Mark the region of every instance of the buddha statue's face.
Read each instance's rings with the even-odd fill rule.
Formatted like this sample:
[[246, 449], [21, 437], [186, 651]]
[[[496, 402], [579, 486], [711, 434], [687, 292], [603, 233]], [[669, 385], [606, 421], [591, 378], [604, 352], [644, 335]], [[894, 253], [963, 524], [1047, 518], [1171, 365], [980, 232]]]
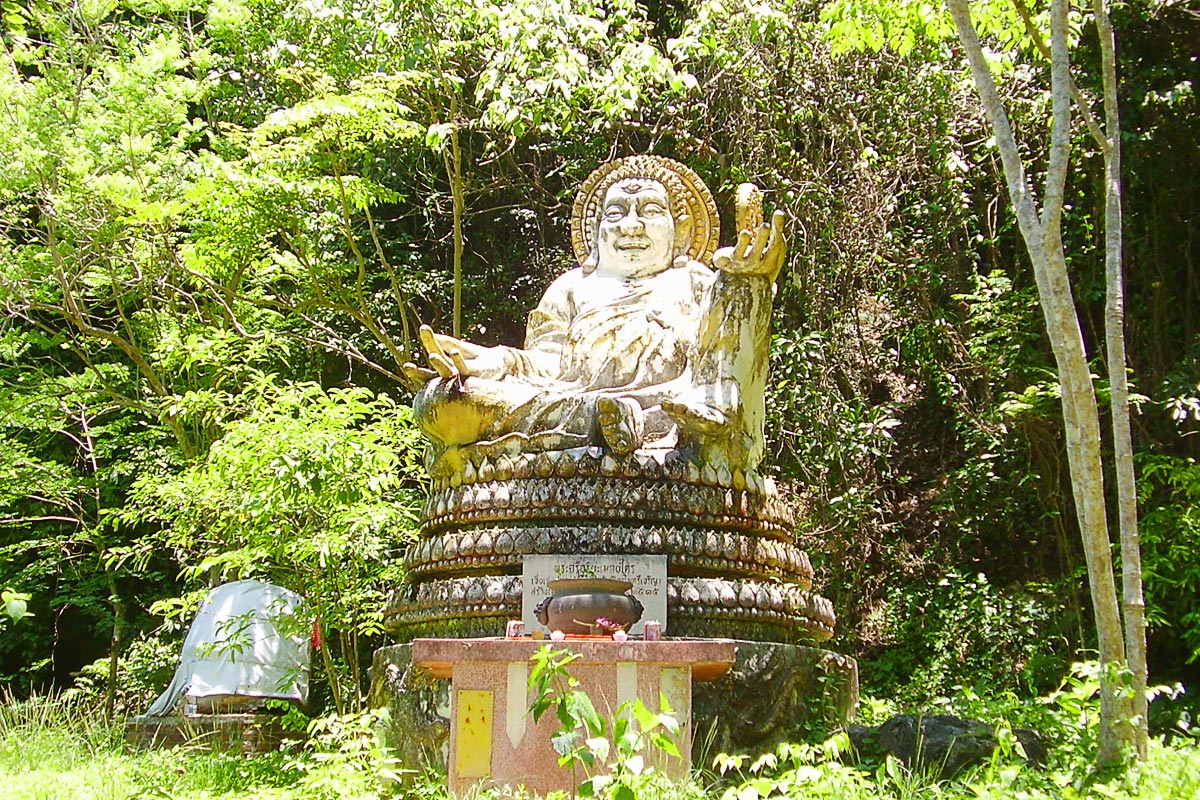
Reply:
[[656, 274], [669, 268], [673, 262], [675, 239], [675, 225], [666, 188], [657, 181], [640, 178], [626, 178], [615, 183], [607, 191], [601, 211], [598, 232], [598, 271], [625, 277], [639, 277]]

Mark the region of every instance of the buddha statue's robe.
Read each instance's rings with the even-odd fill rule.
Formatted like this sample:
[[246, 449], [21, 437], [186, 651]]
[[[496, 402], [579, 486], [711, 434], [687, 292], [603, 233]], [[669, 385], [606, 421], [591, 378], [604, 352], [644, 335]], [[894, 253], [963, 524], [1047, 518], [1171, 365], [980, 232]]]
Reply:
[[429, 380], [413, 402], [420, 427], [442, 447], [469, 444], [487, 445], [515, 439], [519, 451], [544, 450], [598, 444], [596, 403], [601, 397], [630, 398], [642, 408], [646, 441], [671, 437], [674, 425], [661, 408], [661, 403], [679, 396], [689, 384], [705, 296], [716, 277], [712, 270], [697, 261], [642, 278], [625, 278], [574, 268], [554, 281], [529, 316], [524, 349], [500, 347], [505, 367], [498, 374]]

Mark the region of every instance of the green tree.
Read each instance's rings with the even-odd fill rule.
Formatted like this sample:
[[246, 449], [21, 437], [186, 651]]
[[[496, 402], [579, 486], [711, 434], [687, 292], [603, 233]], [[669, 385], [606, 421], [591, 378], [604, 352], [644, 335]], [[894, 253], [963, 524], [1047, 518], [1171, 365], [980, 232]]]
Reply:
[[[137, 483], [132, 511], [123, 516], [124, 524], [151, 525], [159, 531], [112, 555], [119, 560], [144, 563], [158, 547], [170, 550], [186, 578], [206, 584], [259, 576], [303, 594], [326, 643], [321, 652], [337, 713], [359, 711], [364, 698], [364, 644], [380, 642], [385, 595], [404, 575], [399, 553], [414, 533], [422, 476], [416, 457], [419, 447], [408, 409], [362, 389], [324, 390], [313, 384], [277, 384], [273, 376], [261, 375], [247, 393], [250, 408], [208, 452], [206, 458], [168, 479], [156, 477]], [[188, 603], [163, 606], [187, 611]]]
[[[1102, 722], [1098, 761], [1108, 764], [1120, 759], [1121, 744], [1136, 742], [1144, 755], [1146, 717], [1143, 699], [1137, 717], [1120, 689], [1120, 670], [1135, 666], [1134, 684], [1143, 698], [1145, 685], [1144, 631], [1131, 450], [1129, 446], [1120, 271], [1120, 153], [1112, 38], [1105, 2], [1096, 0], [1096, 20], [1101, 30], [1108, 132], [1099, 129], [1070, 74], [1071, 34], [1066, 0], [1054, 0], [1049, 7], [1049, 96], [1052, 113], [1040, 207], [979, 33], [995, 35], [1013, 56], [1030, 52], [1042, 36], [1023, 4], [981, 4], [973, 16], [965, 0], [946, 1], [998, 148], [1009, 194], [1035, 275], [1048, 335], [1057, 363], [1071, 477], [1078, 524], [1084, 545], [1101, 661], [1107, 666], [1102, 681]], [[1110, 370], [1115, 370], [1114, 418], [1118, 437], [1118, 495], [1127, 579], [1126, 615], [1130, 624], [1123, 635], [1111, 559], [1100, 440], [1099, 410], [1067, 270], [1063, 236], [1063, 205], [1070, 162], [1072, 93], [1076, 97], [1106, 159], [1106, 215], [1108, 264]], [[859, 9], [841, 3], [832, 6], [833, 34], [846, 47], [881, 47], [889, 43], [904, 53], [912, 49], [917, 35], [946, 36], [945, 21], [930, 7], [904, 3]], [[1127, 661], [1127, 646], [1135, 655]]]

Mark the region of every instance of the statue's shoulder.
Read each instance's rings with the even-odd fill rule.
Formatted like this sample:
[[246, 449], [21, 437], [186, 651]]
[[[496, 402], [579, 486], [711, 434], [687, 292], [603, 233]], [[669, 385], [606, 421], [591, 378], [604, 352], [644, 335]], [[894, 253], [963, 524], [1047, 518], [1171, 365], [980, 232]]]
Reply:
[[584, 270], [577, 266], [561, 274], [552, 281], [545, 291], [543, 297], [548, 298], [569, 295], [579, 287], [585, 276]]
[[577, 292], [584, 277], [584, 271], [579, 267], [575, 267], [561, 274], [551, 282], [544, 292], [534, 312], [540, 311], [544, 313], [552, 312], [572, 306], [574, 297]]
[[694, 290], [699, 291], [707, 289], [715, 280], [718, 273], [709, 266], [695, 259], [689, 259], [687, 263], [682, 269]]

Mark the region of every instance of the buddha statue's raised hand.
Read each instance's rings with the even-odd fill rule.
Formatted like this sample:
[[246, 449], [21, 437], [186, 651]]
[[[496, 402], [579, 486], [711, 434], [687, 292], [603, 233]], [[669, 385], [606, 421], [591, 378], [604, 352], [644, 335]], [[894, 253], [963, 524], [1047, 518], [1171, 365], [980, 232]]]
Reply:
[[736, 205], [736, 217], [739, 233], [735, 246], [719, 248], [713, 255], [713, 266], [719, 270], [736, 275], [761, 275], [774, 282], [786, 259], [786, 244], [782, 232], [784, 217], [782, 211], [775, 211], [769, 225], [763, 223], [762, 194], [758, 187], [750, 183], [739, 184]]

